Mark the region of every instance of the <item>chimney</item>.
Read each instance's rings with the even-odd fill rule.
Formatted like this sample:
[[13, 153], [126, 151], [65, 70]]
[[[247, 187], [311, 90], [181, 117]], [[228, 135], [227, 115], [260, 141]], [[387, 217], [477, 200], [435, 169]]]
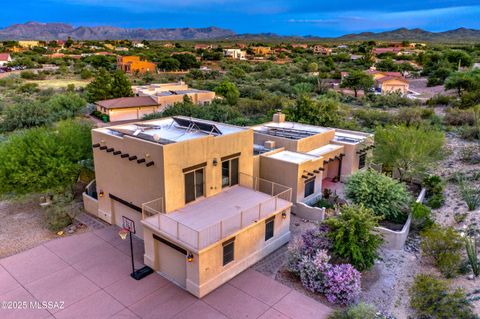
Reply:
[[272, 121], [276, 123], [284, 123], [285, 121], [285, 114], [283, 114], [279, 109], [273, 116], [273, 117]]
[[275, 149], [275, 141], [269, 140], [268, 140], [264, 142], [264, 147], [267, 149]]

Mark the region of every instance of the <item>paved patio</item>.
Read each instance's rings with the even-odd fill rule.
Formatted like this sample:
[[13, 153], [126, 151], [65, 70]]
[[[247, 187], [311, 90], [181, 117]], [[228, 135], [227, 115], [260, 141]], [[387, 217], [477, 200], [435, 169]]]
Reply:
[[[110, 318], [153, 318], [157, 319], [170, 318], [206, 318], [210, 319], [223, 318], [238, 319], [242, 318], [315, 319], [327, 318], [330, 308], [307, 297], [250, 268], [226, 284], [200, 300], [155, 273], [137, 282], [128, 275], [131, 271], [128, 240], [123, 242], [117, 234], [118, 229], [112, 226], [78, 235], [57, 239], [16, 255], [0, 260], [0, 318], [42, 319], [51, 318], [87, 318], [91, 319]], [[48, 309], [32, 309], [29, 302], [42, 302], [46, 301], [63, 303], [63, 307], [48, 307]], [[134, 249], [137, 268], [141, 265], [143, 252], [143, 241], [134, 240]], [[19, 305], [27, 309], [4, 309], [8, 306], [16, 306], [7, 302], [27, 302]]]

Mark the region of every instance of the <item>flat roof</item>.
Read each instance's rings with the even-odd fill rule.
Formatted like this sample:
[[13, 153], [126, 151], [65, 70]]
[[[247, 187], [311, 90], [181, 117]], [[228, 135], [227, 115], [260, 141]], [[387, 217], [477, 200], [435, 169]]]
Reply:
[[309, 161], [318, 159], [320, 157], [310, 155], [308, 154], [289, 151], [280, 151], [282, 152], [275, 153], [268, 156], [268, 157], [288, 162], [298, 164]]
[[279, 123], [275, 122], [270, 122], [251, 127], [257, 132], [268, 135], [282, 137], [296, 140], [319, 134], [331, 131], [335, 129], [325, 127], [315, 126], [301, 123], [289, 122], [283, 122]]
[[326, 145], [325, 145], [316, 149], [315, 149], [308, 152], [306, 153], [313, 156], [321, 156], [344, 148], [344, 146], [340, 145], [332, 144], [328, 144]]
[[351, 131], [343, 130], [336, 130], [335, 132], [335, 136], [333, 140], [333, 141], [348, 144], [357, 144], [361, 142], [362, 142], [369, 137], [374, 136], [371, 134], [360, 132]]
[[211, 135], [216, 136], [237, 133], [246, 130], [246, 128], [211, 121], [181, 116], [157, 119], [148, 121], [137, 122], [97, 129], [99, 131], [107, 134], [119, 136], [127, 135], [153, 142], [161, 144], [170, 144], [207, 136]]
[[[182, 224], [187, 226], [196, 231], [200, 231], [217, 224], [223, 220], [227, 220], [236, 216], [240, 217], [241, 211], [246, 211], [263, 203], [272, 198], [270, 195], [240, 185], [236, 185], [213, 196], [202, 199], [186, 205], [183, 207], [167, 214], [171, 218]], [[287, 208], [291, 202], [277, 198], [277, 210], [281, 210]], [[269, 205], [262, 205], [262, 211], [266, 211]], [[274, 213], [275, 211], [273, 202], [270, 213]]]

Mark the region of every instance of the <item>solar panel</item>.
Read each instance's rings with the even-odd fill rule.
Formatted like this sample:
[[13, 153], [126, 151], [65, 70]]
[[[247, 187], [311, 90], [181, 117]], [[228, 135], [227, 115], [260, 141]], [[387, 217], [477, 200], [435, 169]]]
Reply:
[[189, 129], [195, 129], [200, 130], [209, 134], [222, 135], [222, 133], [218, 128], [216, 125], [209, 123], [193, 120], [195, 119], [188, 119], [176, 117], [172, 117], [176, 124], [182, 127]]

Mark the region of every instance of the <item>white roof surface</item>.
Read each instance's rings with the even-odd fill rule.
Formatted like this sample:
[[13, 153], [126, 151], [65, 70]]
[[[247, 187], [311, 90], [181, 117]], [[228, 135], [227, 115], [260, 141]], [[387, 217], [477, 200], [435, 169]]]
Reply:
[[[210, 135], [218, 135], [205, 130], [200, 130], [196, 128], [190, 128], [178, 125], [173, 118], [163, 118], [154, 120], [131, 123], [103, 128], [98, 130], [114, 135], [118, 135], [118, 132], [125, 134], [152, 141], [166, 140], [170, 142], [179, 142], [207, 136]], [[226, 124], [180, 116], [176, 118], [195, 121], [202, 124], [213, 125], [224, 135], [240, 132], [246, 130], [243, 128]]]
[[276, 153], [269, 156], [271, 158], [272, 158], [288, 162], [299, 164], [307, 161], [314, 160], [318, 159], [318, 157], [302, 153], [300, 153], [289, 151], [283, 151]]
[[327, 144], [329, 145], [326, 145], [308, 152], [306, 153], [315, 156], [320, 156], [345, 148], [341, 145], [331, 144]]

